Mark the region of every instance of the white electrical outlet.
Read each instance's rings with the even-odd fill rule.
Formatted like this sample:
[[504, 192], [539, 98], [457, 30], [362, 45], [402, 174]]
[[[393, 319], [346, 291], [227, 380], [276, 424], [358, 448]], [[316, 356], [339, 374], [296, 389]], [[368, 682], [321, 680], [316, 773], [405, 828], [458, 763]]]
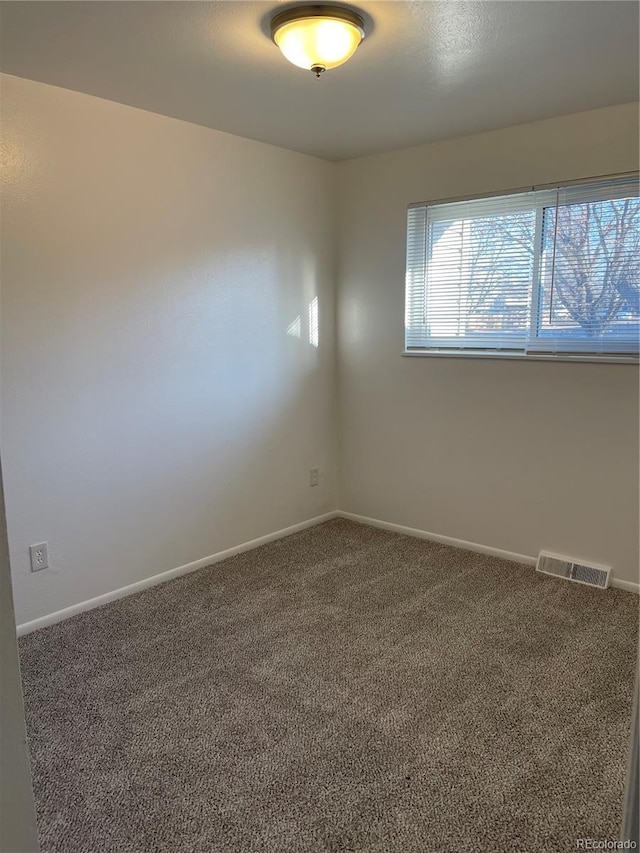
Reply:
[[34, 572], [49, 568], [48, 551], [48, 546], [46, 542], [30, 546], [31, 570]]
[[319, 485], [320, 471], [318, 467], [310, 469], [310, 486], [315, 486]]

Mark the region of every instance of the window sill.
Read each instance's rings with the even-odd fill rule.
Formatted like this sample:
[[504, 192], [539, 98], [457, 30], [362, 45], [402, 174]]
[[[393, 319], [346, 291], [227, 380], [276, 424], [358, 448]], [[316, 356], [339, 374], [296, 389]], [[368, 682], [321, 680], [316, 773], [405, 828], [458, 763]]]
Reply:
[[582, 355], [575, 355], [564, 353], [556, 355], [552, 354], [529, 354], [509, 352], [497, 352], [466, 350], [462, 351], [440, 350], [417, 350], [403, 351], [401, 356], [412, 358], [434, 357], [438, 358], [489, 359], [525, 361], [579, 362], [588, 363], [639, 365], [638, 357], [615, 355], [610, 356]]

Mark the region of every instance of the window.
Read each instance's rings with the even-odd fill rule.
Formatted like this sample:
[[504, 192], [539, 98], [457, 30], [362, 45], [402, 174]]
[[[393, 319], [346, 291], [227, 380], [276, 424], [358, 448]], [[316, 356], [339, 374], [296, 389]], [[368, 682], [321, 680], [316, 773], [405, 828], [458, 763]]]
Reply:
[[640, 204], [638, 178], [633, 177], [449, 203], [411, 206], [408, 213], [406, 296], [406, 351], [480, 351], [509, 354], [587, 355], [637, 357], [640, 332]]

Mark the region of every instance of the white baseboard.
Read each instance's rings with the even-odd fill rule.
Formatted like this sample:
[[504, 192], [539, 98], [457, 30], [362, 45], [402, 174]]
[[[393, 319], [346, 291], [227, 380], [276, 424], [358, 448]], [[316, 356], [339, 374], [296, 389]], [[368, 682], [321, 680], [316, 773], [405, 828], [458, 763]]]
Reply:
[[[496, 548], [433, 533], [422, 530], [338, 510], [337, 516], [356, 522], [390, 531], [428, 540], [474, 552], [488, 555], [530, 566], [536, 566], [537, 557], [515, 553]], [[612, 574], [610, 582], [612, 587], [640, 594], [640, 584], [615, 578]]]
[[618, 579], [612, 574], [610, 581], [610, 586], [634, 593], [640, 595], [640, 583], [636, 583], [629, 581]]
[[[269, 542], [286, 537], [297, 532], [337, 517], [343, 518], [366, 525], [418, 538], [425, 539], [469, 551], [488, 555], [530, 566], [536, 566], [536, 557], [521, 554], [433, 533], [340, 510], [335, 510], [274, 532], [184, 565], [153, 576], [17, 626], [17, 635], [22, 636], [44, 627], [58, 623], [80, 613], [94, 609], [108, 603], [224, 560], [237, 554], [251, 550]], [[611, 577], [611, 586], [631, 592], [640, 594], [640, 584]]]
[[153, 576], [36, 619], [17, 626], [17, 633], [19, 637], [65, 620], [80, 613], [94, 609], [108, 603], [216, 563], [233, 556], [250, 550], [337, 517], [337, 511], [332, 511], [315, 517], [203, 558]]

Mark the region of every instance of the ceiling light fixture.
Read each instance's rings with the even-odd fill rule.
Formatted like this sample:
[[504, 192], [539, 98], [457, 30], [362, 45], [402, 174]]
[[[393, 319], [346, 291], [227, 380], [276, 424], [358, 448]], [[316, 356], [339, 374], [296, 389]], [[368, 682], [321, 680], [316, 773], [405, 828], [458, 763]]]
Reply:
[[294, 6], [275, 15], [271, 22], [271, 35], [273, 40], [288, 60], [296, 66], [312, 71], [318, 79], [323, 71], [340, 66], [351, 57], [365, 36], [364, 19], [359, 13], [352, 9], [329, 5]]

